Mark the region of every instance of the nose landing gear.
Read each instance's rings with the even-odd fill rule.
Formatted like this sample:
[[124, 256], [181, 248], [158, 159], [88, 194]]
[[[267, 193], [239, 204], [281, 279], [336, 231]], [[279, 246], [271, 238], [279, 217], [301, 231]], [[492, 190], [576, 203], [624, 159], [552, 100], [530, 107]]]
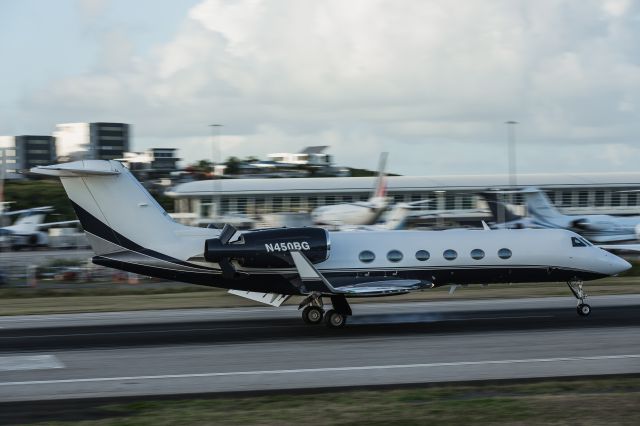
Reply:
[[578, 300], [577, 311], [578, 315], [583, 316], [587, 316], [591, 313], [591, 308], [589, 304], [583, 303], [587, 296], [583, 289], [583, 281], [577, 278], [575, 278], [567, 282], [567, 284], [574, 296]]

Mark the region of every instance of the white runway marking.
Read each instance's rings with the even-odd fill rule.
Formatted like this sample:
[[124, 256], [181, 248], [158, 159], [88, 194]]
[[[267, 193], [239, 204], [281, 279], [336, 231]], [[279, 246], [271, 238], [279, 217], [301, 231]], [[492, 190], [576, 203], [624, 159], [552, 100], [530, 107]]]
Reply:
[[31, 355], [27, 356], [0, 356], [0, 372], [5, 371], [29, 370], [52, 369], [64, 368], [64, 365], [53, 355]]
[[77, 383], [86, 382], [108, 382], [130, 380], [177, 379], [192, 378], [205, 378], [209, 377], [267, 375], [306, 373], [321, 373], [326, 372], [380, 370], [401, 369], [445, 367], [488, 365], [525, 364], [560, 362], [592, 361], [630, 359], [640, 358], [640, 354], [632, 354], [628, 355], [616, 355], [573, 357], [545, 358], [500, 360], [449, 362], [421, 364], [404, 364], [336, 367], [277, 370], [268, 370], [221, 372], [165, 375], [88, 378], [7, 382], [0, 382], [0, 386], [44, 385], [49, 384]]

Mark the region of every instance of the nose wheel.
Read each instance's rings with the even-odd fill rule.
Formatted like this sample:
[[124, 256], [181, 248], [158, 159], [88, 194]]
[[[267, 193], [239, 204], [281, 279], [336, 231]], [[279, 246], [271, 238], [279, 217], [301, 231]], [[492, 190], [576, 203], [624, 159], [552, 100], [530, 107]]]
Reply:
[[587, 296], [583, 289], [583, 284], [582, 280], [576, 278], [567, 282], [569, 288], [574, 296], [578, 300], [577, 311], [578, 315], [587, 317], [591, 312], [591, 308], [589, 304], [583, 303]]
[[591, 310], [591, 309], [590, 305], [581, 303], [577, 306], [577, 313], [581, 316], [587, 316], [590, 314]]

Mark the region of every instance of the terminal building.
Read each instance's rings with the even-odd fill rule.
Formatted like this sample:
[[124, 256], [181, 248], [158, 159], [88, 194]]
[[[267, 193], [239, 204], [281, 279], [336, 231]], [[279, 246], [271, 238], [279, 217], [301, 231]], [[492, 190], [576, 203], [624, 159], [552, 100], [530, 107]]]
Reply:
[[56, 139], [57, 154], [61, 162], [89, 159], [111, 160], [123, 158], [125, 152], [130, 151], [130, 125], [123, 123], [96, 122], [92, 123], [72, 123], [58, 124], [53, 134]]
[[[255, 216], [283, 212], [309, 212], [318, 206], [368, 200], [376, 179], [372, 177], [335, 177], [329, 178], [257, 179], [196, 181], [180, 184], [166, 193], [175, 200], [175, 212], [180, 216], [201, 220], [231, 213], [238, 213]], [[598, 214], [633, 215], [640, 214], [640, 192], [634, 192], [640, 189], [640, 173], [584, 173], [580, 174], [523, 174], [518, 176], [518, 187], [535, 186], [545, 191], [553, 203], [562, 211], [568, 214]], [[436, 210], [461, 210], [482, 209], [486, 214], [471, 214], [469, 219], [488, 219], [489, 212], [486, 203], [476, 194], [489, 189], [509, 189], [509, 177], [505, 175], [469, 175], [465, 176], [427, 176], [421, 177], [399, 176], [387, 177], [387, 193], [396, 203], [435, 199], [432, 203], [425, 204], [425, 209]], [[503, 194], [505, 201], [517, 205], [522, 203], [520, 194]]]

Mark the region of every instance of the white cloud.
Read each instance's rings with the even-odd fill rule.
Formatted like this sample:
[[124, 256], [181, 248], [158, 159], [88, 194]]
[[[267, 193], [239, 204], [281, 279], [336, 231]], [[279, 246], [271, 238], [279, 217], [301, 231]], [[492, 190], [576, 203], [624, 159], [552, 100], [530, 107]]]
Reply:
[[[633, 148], [640, 128], [635, 100], [640, 94], [640, 57], [636, 41], [640, 33], [638, 5], [623, 1], [515, 1], [461, 2], [410, 0], [399, 2], [377, 0], [206, 0], [189, 10], [174, 39], [137, 58], [120, 32], [111, 36], [103, 48], [109, 65], [87, 75], [71, 75], [25, 97], [23, 114], [52, 122], [117, 119], [133, 123], [135, 137], [146, 145], [178, 146], [190, 161], [205, 156], [209, 123], [224, 122], [225, 155], [265, 154], [277, 150], [296, 150], [308, 144], [330, 144], [339, 163], [374, 168], [378, 150], [389, 149], [394, 169], [405, 173], [490, 172], [502, 168], [506, 133], [503, 122], [513, 118], [523, 123], [518, 128], [522, 168], [531, 171], [562, 170], [569, 165], [575, 170], [635, 169], [635, 162], [625, 156], [617, 157], [611, 153]], [[546, 152], [547, 161], [527, 161], [526, 152], [534, 160], [536, 152]], [[576, 154], [605, 150], [607, 155], [589, 155], [575, 162]]]

